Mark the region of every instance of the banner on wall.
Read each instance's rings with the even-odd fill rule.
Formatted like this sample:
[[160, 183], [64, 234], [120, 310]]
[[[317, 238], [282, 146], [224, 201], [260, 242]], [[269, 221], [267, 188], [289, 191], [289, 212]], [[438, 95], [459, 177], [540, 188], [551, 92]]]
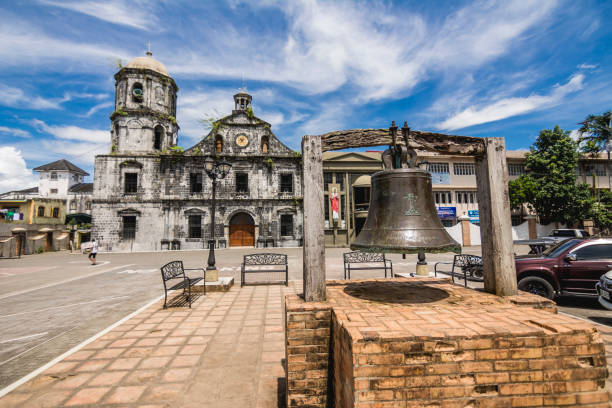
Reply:
[[479, 210], [468, 210], [468, 217], [470, 218], [470, 222], [473, 223], [479, 223]]
[[451, 219], [456, 218], [456, 207], [437, 207], [437, 212], [440, 219]]

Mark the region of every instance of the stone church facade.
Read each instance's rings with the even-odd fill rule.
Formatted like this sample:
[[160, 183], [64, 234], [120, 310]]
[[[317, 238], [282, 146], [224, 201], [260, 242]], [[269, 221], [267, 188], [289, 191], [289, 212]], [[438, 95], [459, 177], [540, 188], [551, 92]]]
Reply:
[[111, 116], [111, 154], [96, 156], [92, 205], [93, 234], [102, 250], [114, 251], [182, 249], [204, 249], [210, 237], [210, 217], [212, 193], [212, 181], [204, 171], [204, 160], [208, 157], [229, 162], [232, 166], [228, 176], [217, 183], [215, 239], [218, 247], [235, 246], [299, 246], [302, 240], [302, 188], [301, 159], [298, 154], [287, 147], [272, 133], [270, 124], [254, 116], [251, 106], [252, 97], [244, 91], [234, 95], [235, 108], [231, 114], [215, 122], [209, 134], [194, 146], [183, 151], [177, 145], [179, 127], [176, 121], [176, 101], [178, 88], [162, 64], [148, 54], [144, 57], [135, 58], [116, 74], [116, 97], [115, 110]]

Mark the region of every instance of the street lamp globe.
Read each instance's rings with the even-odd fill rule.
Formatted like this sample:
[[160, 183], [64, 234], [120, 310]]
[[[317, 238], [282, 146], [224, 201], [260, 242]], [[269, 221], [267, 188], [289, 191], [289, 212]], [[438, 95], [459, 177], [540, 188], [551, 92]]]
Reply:
[[219, 171], [220, 178], [224, 178], [229, 172], [232, 166], [231, 164], [225, 161], [221, 161], [216, 165]]
[[214, 160], [212, 157], [207, 157], [204, 161], [204, 166], [206, 171], [208, 172], [212, 172], [215, 165]]

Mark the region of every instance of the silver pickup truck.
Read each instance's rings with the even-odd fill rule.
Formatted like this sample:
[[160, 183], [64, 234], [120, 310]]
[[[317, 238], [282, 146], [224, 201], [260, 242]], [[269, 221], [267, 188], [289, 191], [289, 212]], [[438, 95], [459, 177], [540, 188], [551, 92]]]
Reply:
[[590, 237], [590, 235], [587, 231], [580, 229], [555, 229], [548, 236], [530, 240], [515, 240], [513, 243], [517, 245], [530, 245], [530, 254], [534, 254], [541, 255], [545, 249], [561, 241], [572, 238], [578, 238], [585, 239]]

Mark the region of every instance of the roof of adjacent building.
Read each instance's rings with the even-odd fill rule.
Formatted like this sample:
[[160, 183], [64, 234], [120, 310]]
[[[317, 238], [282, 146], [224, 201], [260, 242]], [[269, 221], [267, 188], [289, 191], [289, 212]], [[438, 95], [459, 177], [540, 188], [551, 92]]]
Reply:
[[147, 52], [146, 56], [142, 57], [137, 57], [133, 59], [125, 66], [126, 68], [141, 69], [148, 69], [169, 77], [170, 76], [167, 70], [163, 64], [152, 57], [152, 52]]
[[64, 159], [60, 159], [60, 160], [47, 164], [38, 167], [33, 169], [35, 171], [66, 171], [78, 173], [86, 176], [90, 175], [86, 171], [80, 168], [68, 161]]
[[93, 191], [93, 183], [79, 183], [74, 185], [69, 188], [69, 192], [80, 193], [92, 193]]
[[31, 187], [33, 188], [29, 188], [21, 190], [16, 190], [10, 191], [3, 193], [0, 194], [0, 198], [14, 194], [26, 194], [24, 195], [31, 194], [37, 194], [38, 192], [38, 187]]

